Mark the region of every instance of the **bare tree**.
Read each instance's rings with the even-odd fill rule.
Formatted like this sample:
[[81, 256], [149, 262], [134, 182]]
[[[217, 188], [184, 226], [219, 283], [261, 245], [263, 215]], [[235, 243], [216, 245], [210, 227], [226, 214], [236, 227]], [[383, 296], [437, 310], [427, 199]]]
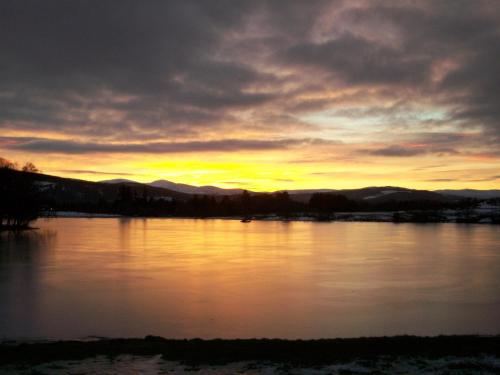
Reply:
[[[29, 223], [37, 219], [40, 208], [39, 192], [36, 186], [33, 182], [33, 178], [28, 174], [17, 171], [16, 164], [0, 157], [0, 230], [11, 230], [15, 231], [29, 228]], [[32, 163], [28, 163], [22, 169], [23, 171], [32, 172], [39, 170]]]
[[17, 169], [17, 167], [16, 163], [10, 161], [4, 158], [0, 157], [0, 169]]
[[32, 162], [28, 162], [22, 167], [22, 171], [25, 172], [35, 173], [39, 173], [40, 171]]

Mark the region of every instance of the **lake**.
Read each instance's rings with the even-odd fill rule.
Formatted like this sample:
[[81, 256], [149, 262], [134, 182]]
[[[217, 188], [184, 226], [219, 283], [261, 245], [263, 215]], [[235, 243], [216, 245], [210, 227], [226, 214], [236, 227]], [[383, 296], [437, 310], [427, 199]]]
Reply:
[[140, 337], [150, 334], [174, 338], [240, 338], [259, 337], [304, 338], [373, 336], [404, 334], [432, 335], [443, 334], [500, 334], [500, 226], [455, 224], [408, 224], [340, 222], [332, 223], [256, 221], [247, 224], [234, 220], [83, 218], [40, 219], [35, 224], [39, 229], [18, 235], [0, 234], [0, 338], [82, 338], [90, 336], [123, 337]]

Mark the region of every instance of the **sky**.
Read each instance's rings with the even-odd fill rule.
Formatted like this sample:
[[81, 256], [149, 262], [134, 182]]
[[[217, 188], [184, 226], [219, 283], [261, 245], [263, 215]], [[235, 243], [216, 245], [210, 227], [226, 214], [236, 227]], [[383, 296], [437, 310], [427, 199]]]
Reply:
[[146, 182], [162, 179], [191, 184], [258, 190], [317, 188], [353, 188], [390, 185], [424, 189], [465, 188], [487, 189], [500, 188], [500, 1], [469, 0], [430, 1], [210, 0], [138, 0], [1, 0], [0, 11], [0, 156], [21, 163], [32, 161], [46, 174], [91, 180], [123, 178]]

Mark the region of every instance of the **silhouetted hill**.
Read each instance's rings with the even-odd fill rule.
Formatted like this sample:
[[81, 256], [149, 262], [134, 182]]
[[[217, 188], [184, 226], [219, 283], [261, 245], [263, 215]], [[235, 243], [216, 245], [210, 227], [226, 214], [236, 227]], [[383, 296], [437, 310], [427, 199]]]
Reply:
[[[48, 215], [55, 211], [78, 212], [94, 214], [112, 214], [147, 217], [205, 217], [238, 216], [242, 217], [263, 215], [286, 218], [307, 216], [321, 220], [332, 220], [336, 213], [412, 212], [421, 214], [400, 214], [394, 219], [400, 221], [437, 222], [448, 220], [439, 212], [445, 209], [457, 210], [453, 220], [464, 222], [477, 222], [482, 219], [497, 223], [500, 219], [495, 212], [479, 212], [480, 201], [440, 194], [435, 192], [388, 186], [338, 190], [325, 189], [281, 191], [267, 193], [212, 187], [196, 187], [164, 181], [158, 181], [148, 184], [127, 180], [116, 180], [104, 182], [95, 182], [66, 178], [31, 172], [3, 169], [9, 184], [15, 188], [10, 190], [12, 196], [18, 181], [20, 186], [33, 186], [41, 211]], [[184, 192], [166, 188], [165, 186], [175, 188]], [[497, 204], [493, 202], [483, 202], [487, 204]]]
[[130, 189], [132, 195], [141, 196], [145, 195], [154, 199], [161, 199], [159, 198], [185, 200], [189, 199], [189, 195], [175, 191], [146, 185], [131, 181], [126, 181], [112, 184], [60, 177], [38, 173], [21, 172], [13, 170], [10, 173], [17, 174], [23, 174], [29, 177], [42, 193], [46, 201], [54, 201], [67, 204], [83, 202], [95, 203], [101, 201], [113, 201], [117, 199], [120, 191], [120, 186], [127, 185]]
[[467, 189], [457, 190], [449, 189], [447, 190], [436, 190], [437, 193], [451, 196], [464, 198], [483, 199], [500, 198], [500, 190], [483, 190]]
[[171, 182], [166, 180], [158, 180], [147, 184], [152, 186], [165, 188], [176, 191], [189, 194], [210, 195], [235, 195], [240, 194], [244, 191], [241, 189], [225, 189], [213, 186], [195, 186], [184, 184]]
[[329, 189], [311, 190], [305, 191], [301, 190], [295, 191], [290, 189], [288, 192], [293, 200], [300, 202], [308, 202], [312, 195], [319, 192], [322, 193], [326, 192], [343, 195], [349, 199], [355, 201], [374, 205], [392, 201], [398, 202], [405, 201], [405, 202], [420, 201], [449, 202], [458, 200], [460, 198], [445, 195], [430, 191], [424, 190], [417, 190], [398, 187], [384, 186], [386, 187], [370, 187], [358, 189], [327, 190]]
[[196, 216], [202, 212], [213, 214], [237, 212], [268, 212], [273, 207], [281, 207], [280, 210], [292, 210], [297, 213], [307, 209], [312, 196], [319, 194], [340, 196], [350, 201], [342, 203], [338, 197], [334, 199], [336, 210], [346, 207], [350, 210], [398, 210], [419, 209], [421, 202], [423, 207], [432, 208], [447, 207], [465, 199], [457, 196], [429, 191], [389, 186], [337, 190], [329, 189], [318, 189], [279, 191], [272, 193], [248, 192], [246, 199], [241, 189], [226, 189], [210, 186], [200, 187], [160, 180], [146, 184], [124, 179], [95, 182], [61, 177], [44, 174], [12, 170], [10, 173], [30, 179], [41, 195], [45, 206], [61, 210], [89, 210], [93, 212], [109, 211], [145, 215], [156, 210], [165, 213], [192, 215]]
[[[145, 183], [145, 185], [167, 189], [169, 190], [187, 194], [208, 195], [237, 195], [242, 193], [244, 189], [226, 189], [213, 186], [196, 186], [185, 184], [172, 182], [167, 180], [157, 180], [149, 183]], [[124, 183], [136, 183], [130, 180], [124, 179], [113, 179], [111, 180], [104, 180], [99, 182], [104, 183], [111, 184]]]
[[[380, 187], [369, 187], [357, 189], [303, 189], [281, 190], [276, 192], [287, 192], [290, 196], [292, 200], [304, 203], [308, 202], [312, 195], [316, 193], [330, 193], [343, 195], [352, 200], [375, 204], [392, 201], [417, 201], [421, 200], [441, 202], [447, 202], [454, 201], [465, 198], [486, 199], [500, 197], [500, 190], [475, 190], [471, 189], [455, 190], [435, 190], [435, 191], [411, 189], [391, 186], [384, 186]], [[139, 184], [162, 188], [172, 191], [192, 195], [199, 195], [232, 196], [241, 194], [244, 190], [242, 189], [228, 189], [212, 186], [195, 186], [187, 184], [177, 183], [166, 180], [158, 180], [148, 183], [143, 184], [127, 179], [114, 179], [100, 181], [100, 183], [113, 184]], [[249, 191], [252, 194], [261, 194], [255, 192]]]

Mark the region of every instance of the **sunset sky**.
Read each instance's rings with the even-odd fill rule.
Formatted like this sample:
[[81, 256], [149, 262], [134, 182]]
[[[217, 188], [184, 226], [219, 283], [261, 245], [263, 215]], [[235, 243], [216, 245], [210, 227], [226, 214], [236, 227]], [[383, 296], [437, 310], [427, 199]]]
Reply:
[[310, 188], [352, 188], [387, 185], [427, 189], [456, 188], [500, 189], [500, 1], [266, 1], [254, 0], [201, 1], [30, 0], [2, 0], [0, 4], [0, 156], [21, 163], [32, 160], [44, 173], [91, 180], [125, 178], [141, 181], [164, 179], [182, 183], [263, 190]]

